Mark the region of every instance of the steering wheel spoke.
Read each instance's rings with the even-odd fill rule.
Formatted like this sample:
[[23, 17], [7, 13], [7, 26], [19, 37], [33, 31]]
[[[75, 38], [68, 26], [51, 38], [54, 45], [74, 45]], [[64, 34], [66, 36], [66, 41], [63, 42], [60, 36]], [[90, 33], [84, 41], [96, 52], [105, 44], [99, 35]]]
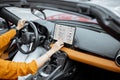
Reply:
[[30, 42], [29, 49], [28, 51], [31, 51], [33, 46], [33, 41], [31, 44]]

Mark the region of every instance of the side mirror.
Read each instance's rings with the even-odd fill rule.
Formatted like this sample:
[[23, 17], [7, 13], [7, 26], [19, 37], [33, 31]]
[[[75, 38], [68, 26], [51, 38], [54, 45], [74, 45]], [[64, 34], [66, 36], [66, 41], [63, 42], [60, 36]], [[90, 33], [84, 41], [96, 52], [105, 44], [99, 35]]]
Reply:
[[43, 13], [43, 9], [41, 9], [31, 8], [31, 10], [32, 14], [40, 18], [45, 19], [46, 19], [46, 16], [44, 12]]
[[8, 28], [9, 27], [7, 23], [4, 19], [0, 18], [0, 30], [3, 30]]

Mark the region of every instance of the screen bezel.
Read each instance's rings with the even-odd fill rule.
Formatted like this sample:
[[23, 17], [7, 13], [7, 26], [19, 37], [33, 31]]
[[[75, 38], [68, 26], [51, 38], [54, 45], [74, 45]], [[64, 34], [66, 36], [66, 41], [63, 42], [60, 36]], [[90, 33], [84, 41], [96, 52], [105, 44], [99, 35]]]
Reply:
[[73, 45], [75, 36], [76, 31], [76, 27], [71, 26], [63, 24], [55, 24], [53, 34], [53, 39], [56, 40], [54, 37], [55, 37], [55, 29], [57, 25], [65, 26], [66, 27], [70, 27], [74, 28], [74, 32], [72, 42], [71, 44], [64, 41], [63, 40], [64, 43], [69, 45]]

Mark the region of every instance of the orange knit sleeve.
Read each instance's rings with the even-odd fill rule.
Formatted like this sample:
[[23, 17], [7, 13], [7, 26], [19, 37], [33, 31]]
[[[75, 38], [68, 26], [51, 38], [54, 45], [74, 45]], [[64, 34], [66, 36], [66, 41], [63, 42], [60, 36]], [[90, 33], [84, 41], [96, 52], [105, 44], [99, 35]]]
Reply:
[[1, 35], [0, 36], [0, 49], [7, 45], [10, 41], [16, 34], [16, 30], [14, 29], [12, 29], [7, 32]]
[[21, 62], [14, 62], [1, 59], [0, 60], [0, 79], [15, 79], [19, 76], [24, 76], [31, 73], [31, 74], [35, 74], [37, 70], [37, 65], [34, 59], [33, 61], [29, 63]]

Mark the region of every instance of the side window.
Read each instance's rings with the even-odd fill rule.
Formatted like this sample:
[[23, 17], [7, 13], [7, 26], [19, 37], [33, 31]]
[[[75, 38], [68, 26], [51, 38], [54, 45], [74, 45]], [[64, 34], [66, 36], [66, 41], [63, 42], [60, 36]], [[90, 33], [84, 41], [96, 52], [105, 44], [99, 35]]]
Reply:
[[3, 30], [8, 28], [7, 23], [3, 18], [0, 18], [0, 30]]
[[9, 28], [7, 22], [2, 18], [0, 18], [0, 35], [8, 31]]

